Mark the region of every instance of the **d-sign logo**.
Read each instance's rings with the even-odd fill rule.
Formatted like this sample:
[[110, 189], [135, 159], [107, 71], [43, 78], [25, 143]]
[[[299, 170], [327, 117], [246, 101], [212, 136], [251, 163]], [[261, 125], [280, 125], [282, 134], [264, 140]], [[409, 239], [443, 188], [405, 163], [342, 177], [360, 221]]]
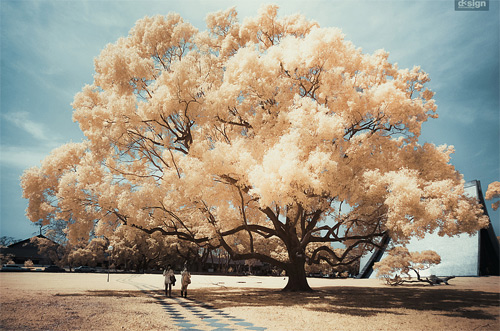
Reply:
[[489, 0], [455, 0], [455, 10], [458, 11], [488, 11], [489, 9]]

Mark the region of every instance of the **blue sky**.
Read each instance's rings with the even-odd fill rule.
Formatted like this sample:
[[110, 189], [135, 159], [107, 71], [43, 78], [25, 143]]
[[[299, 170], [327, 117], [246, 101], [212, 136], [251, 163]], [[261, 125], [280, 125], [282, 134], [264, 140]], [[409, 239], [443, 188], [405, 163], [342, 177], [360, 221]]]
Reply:
[[[22, 197], [19, 179], [24, 169], [37, 165], [54, 148], [70, 141], [77, 142], [84, 138], [76, 123], [72, 123], [71, 103], [75, 94], [86, 84], [91, 84], [93, 75], [93, 60], [106, 45], [127, 34], [137, 20], [145, 16], [175, 12], [201, 30], [205, 29], [204, 19], [207, 13], [236, 6], [240, 19], [256, 15], [259, 7], [266, 2], [280, 5], [280, 15], [300, 13], [326, 27], [339, 27], [355, 45], [370, 53], [381, 48], [389, 52], [391, 62], [397, 62], [401, 68], [419, 65], [431, 76], [430, 88], [436, 92], [439, 119], [425, 123], [421, 142], [454, 145], [456, 150], [451, 161], [467, 180], [480, 179], [484, 193], [491, 181], [500, 180], [499, 116], [499, 0], [490, 0], [489, 12], [454, 11], [454, 0], [411, 1], [403, 0], [381, 1], [324, 0], [248, 1], [201, 0], [123, 1], [0, 0], [1, 61], [0, 134], [0, 235], [23, 239], [32, 236], [37, 230], [25, 217], [26, 201]], [[500, 213], [492, 211], [488, 203], [488, 210], [498, 236], [500, 231]]]

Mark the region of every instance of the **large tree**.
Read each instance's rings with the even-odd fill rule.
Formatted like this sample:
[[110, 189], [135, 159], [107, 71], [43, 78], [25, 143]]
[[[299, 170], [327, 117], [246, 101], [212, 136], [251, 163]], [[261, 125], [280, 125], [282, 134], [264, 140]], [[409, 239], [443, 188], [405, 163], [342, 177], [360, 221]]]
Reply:
[[199, 31], [176, 14], [143, 18], [138, 21], [127, 36], [106, 47], [96, 59], [94, 81], [74, 97], [74, 116], [87, 140], [61, 146], [43, 161], [41, 167], [26, 170], [22, 179], [24, 197], [29, 199], [27, 214], [32, 221], [66, 219], [69, 240], [102, 233], [118, 220], [124, 226], [134, 227], [150, 234], [159, 233], [210, 248], [223, 248], [235, 259], [257, 259], [286, 270], [289, 278], [286, 290], [309, 290], [304, 269], [305, 263], [327, 262], [333, 266], [351, 264], [367, 249], [377, 246], [384, 234], [400, 241], [432, 231], [448, 235], [475, 231], [486, 224], [476, 203], [464, 196], [462, 177], [449, 162], [453, 147], [419, 144], [418, 140], [423, 122], [437, 116], [432, 92], [424, 86], [430, 79], [420, 68], [401, 69], [388, 61], [388, 53], [382, 51], [366, 54], [345, 39], [339, 28], [323, 28], [299, 15], [277, 17], [277, 6], [264, 6], [256, 17], [239, 22], [234, 8], [207, 16], [208, 31]]

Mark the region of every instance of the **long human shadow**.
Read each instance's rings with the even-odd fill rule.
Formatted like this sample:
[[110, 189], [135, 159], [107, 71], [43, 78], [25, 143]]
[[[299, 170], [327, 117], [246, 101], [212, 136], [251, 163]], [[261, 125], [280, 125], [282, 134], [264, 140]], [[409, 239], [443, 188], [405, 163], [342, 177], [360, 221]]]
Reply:
[[195, 294], [198, 300], [205, 301], [219, 308], [242, 306], [264, 307], [269, 306], [294, 306], [298, 305], [314, 311], [328, 312], [358, 316], [372, 316], [380, 313], [400, 315], [405, 314], [401, 311], [391, 309], [400, 308], [418, 311], [434, 311], [444, 316], [486, 320], [494, 320], [498, 318], [498, 309], [500, 305], [500, 293], [459, 289], [455, 289], [451, 286], [446, 288], [442, 287], [413, 286], [405, 287], [341, 287], [317, 288], [314, 292], [285, 292], [276, 290], [254, 289], [239, 291], [215, 290], [204, 290]]

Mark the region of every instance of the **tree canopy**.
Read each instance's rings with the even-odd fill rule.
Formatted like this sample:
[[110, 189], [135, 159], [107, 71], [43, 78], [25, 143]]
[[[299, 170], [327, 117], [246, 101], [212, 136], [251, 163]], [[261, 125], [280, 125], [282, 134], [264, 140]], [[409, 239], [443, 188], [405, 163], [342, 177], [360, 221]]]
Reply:
[[487, 200], [497, 200], [491, 204], [493, 210], [497, 210], [500, 205], [500, 200], [498, 200], [500, 197], [500, 184], [499, 180], [494, 182], [490, 183], [487, 190], [485, 198]]
[[[381, 237], [387, 234], [399, 243], [434, 230], [445, 236], [474, 231], [488, 224], [476, 202], [464, 196], [463, 178], [449, 162], [453, 147], [418, 143], [422, 124], [437, 115], [432, 91], [425, 87], [430, 77], [419, 68], [401, 69], [388, 61], [389, 54], [382, 50], [367, 55], [350, 43], [338, 28], [324, 28], [300, 15], [277, 17], [278, 6], [263, 6], [257, 16], [239, 22], [235, 8], [207, 15], [207, 31], [200, 31], [176, 14], [142, 18], [130, 31], [129, 35], [107, 46], [95, 60], [94, 81], [74, 97], [74, 117], [87, 139], [79, 143], [70, 143], [56, 149], [37, 167], [26, 170], [22, 178], [24, 197], [30, 200], [26, 213], [32, 221], [66, 219], [68, 239], [75, 241], [111, 233], [124, 226], [139, 229], [148, 234], [160, 234], [195, 243], [201, 247], [223, 248], [235, 259], [257, 259], [286, 270], [290, 277], [286, 290], [309, 290], [303, 264], [325, 262], [333, 266], [353, 263], [367, 249], [377, 246]], [[342, 244], [343, 249], [335, 249], [335, 244]]]

